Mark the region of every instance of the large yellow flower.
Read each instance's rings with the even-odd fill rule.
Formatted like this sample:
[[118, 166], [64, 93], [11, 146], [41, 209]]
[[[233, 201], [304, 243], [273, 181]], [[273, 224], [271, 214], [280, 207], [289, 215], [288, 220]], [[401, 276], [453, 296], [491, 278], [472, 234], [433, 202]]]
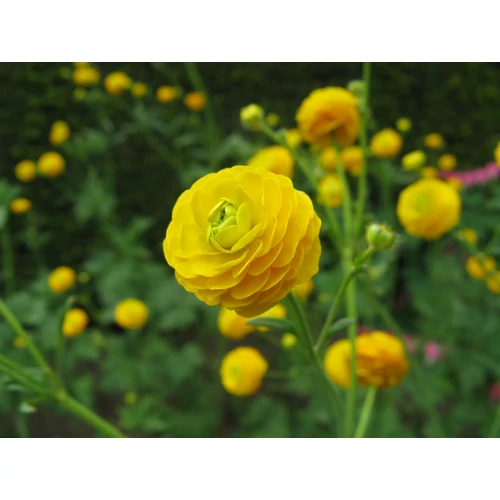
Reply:
[[386, 128], [376, 133], [372, 138], [370, 146], [372, 153], [379, 158], [392, 158], [399, 154], [402, 148], [403, 142], [399, 133], [390, 128]]
[[422, 179], [406, 187], [400, 194], [397, 206], [397, 215], [400, 222], [409, 234], [430, 240], [437, 239], [457, 225], [460, 217], [461, 207], [461, 200], [458, 192], [445, 182], [437, 179]]
[[353, 144], [358, 136], [360, 123], [357, 98], [351, 92], [339, 87], [328, 87], [315, 90], [302, 102], [297, 112], [296, 118], [300, 131], [305, 141], [323, 146], [330, 145], [335, 138], [342, 147]]
[[278, 145], [266, 147], [260, 150], [248, 161], [248, 165], [254, 167], [261, 167], [276, 174], [284, 175], [291, 178], [293, 176], [294, 158], [286, 148]]
[[237, 166], [203, 176], [181, 195], [173, 209], [172, 220], [168, 227], [163, 245], [166, 260], [175, 270], [177, 280], [187, 290], [209, 305], [220, 305], [232, 310], [245, 317], [252, 317], [263, 313], [281, 301], [295, 285], [306, 281], [317, 273], [321, 248], [319, 237], [321, 221], [315, 212], [310, 198], [301, 191], [295, 190], [291, 181], [287, 177], [271, 173], [264, 169], [245, 166]]

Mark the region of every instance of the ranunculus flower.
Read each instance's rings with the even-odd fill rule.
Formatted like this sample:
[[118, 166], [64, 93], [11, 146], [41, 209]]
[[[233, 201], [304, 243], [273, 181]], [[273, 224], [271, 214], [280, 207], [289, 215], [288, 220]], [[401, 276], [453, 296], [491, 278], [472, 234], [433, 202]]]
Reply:
[[66, 312], [63, 322], [62, 330], [64, 336], [69, 337], [74, 337], [79, 335], [83, 333], [88, 324], [89, 320], [87, 313], [83, 309], [77, 308], [73, 308]]
[[33, 161], [29, 160], [24, 160], [20, 162], [15, 166], [15, 175], [17, 179], [21, 182], [25, 183], [30, 182], [36, 177], [36, 165]]
[[176, 203], [163, 245], [166, 261], [174, 268], [178, 282], [187, 290], [209, 305], [219, 305], [235, 311], [245, 317], [253, 317], [263, 313], [281, 301], [295, 285], [305, 282], [317, 273], [321, 248], [319, 237], [321, 221], [315, 212], [311, 200], [304, 192], [295, 190], [291, 181], [287, 177], [271, 173], [264, 169], [245, 166], [236, 166], [203, 176], [179, 197]]
[[56, 121], [51, 127], [49, 135], [49, 140], [52, 144], [56, 146], [62, 143], [68, 139], [71, 134], [69, 126], [67, 122], [63, 121]]
[[439, 157], [438, 163], [439, 169], [446, 171], [450, 171], [455, 169], [457, 165], [457, 161], [455, 156], [451, 154], [444, 154]]
[[400, 153], [403, 143], [402, 139], [399, 133], [389, 128], [381, 130], [374, 135], [371, 141], [370, 147], [373, 154], [379, 158], [392, 158]]
[[123, 72], [117, 71], [119, 72], [114, 72], [107, 75], [104, 81], [104, 86], [106, 91], [110, 94], [117, 95], [121, 94], [131, 86], [132, 82], [129, 76]]
[[337, 174], [329, 173], [318, 182], [318, 194], [317, 198], [318, 202], [330, 207], [337, 207], [341, 205], [343, 200], [343, 189], [341, 180]]
[[443, 137], [441, 134], [435, 133], [431, 133], [427, 135], [426, 135], [424, 139], [424, 145], [430, 149], [441, 149], [445, 146], [445, 142]]
[[10, 211], [15, 214], [21, 214], [29, 212], [31, 209], [32, 205], [30, 200], [26, 198], [22, 197], [13, 200], [10, 204]]
[[276, 145], [266, 147], [260, 150], [248, 161], [248, 165], [254, 167], [261, 167], [276, 174], [284, 175], [291, 178], [293, 176], [294, 166], [294, 159], [288, 149], [282, 146]]
[[185, 95], [184, 100], [184, 104], [191, 110], [196, 112], [200, 112], [205, 108], [206, 104], [206, 99], [203, 93], [197, 92], [190, 92]]

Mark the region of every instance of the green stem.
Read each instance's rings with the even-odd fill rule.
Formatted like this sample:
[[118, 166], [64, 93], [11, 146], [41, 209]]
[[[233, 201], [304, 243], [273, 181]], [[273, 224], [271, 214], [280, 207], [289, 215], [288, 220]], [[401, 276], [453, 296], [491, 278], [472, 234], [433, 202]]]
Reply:
[[63, 307], [62, 307], [59, 319], [58, 338], [58, 343], [56, 353], [55, 366], [55, 370], [58, 377], [62, 384], [63, 378], [63, 364], [65, 344], [65, 337], [63, 331], [63, 326], [65, 317], [67, 312], [71, 308], [77, 298], [71, 295], [66, 301]]
[[368, 389], [363, 406], [361, 412], [360, 418], [354, 437], [357, 438], [363, 438], [365, 434], [371, 415], [374, 405], [376, 397], [377, 391], [377, 387], [371, 385]]
[[46, 391], [44, 387], [36, 380], [27, 373], [25, 371], [21, 366], [13, 362], [9, 359], [2, 355], [0, 355], [0, 371], [4, 373], [12, 379], [17, 382], [24, 387], [28, 388], [34, 392], [42, 394]]
[[497, 410], [496, 410], [493, 422], [487, 436], [489, 438], [496, 438], [498, 435], [500, 428], [500, 405], [498, 405]]
[[343, 201], [342, 205], [344, 222], [344, 233], [346, 244], [352, 247], [354, 239], [352, 219], [353, 215], [351, 190], [350, 189], [346, 174], [340, 159], [341, 155], [339, 145], [335, 144], [337, 163], [337, 171], [341, 181], [343, 190]]
[[6, 222], [1, 232], [2, 240], [3, 262], [3, 272], [5, 283], [5, 292], [6, 296], [11, 295], [15, 290], [15, 274], [13, 254], [12, 243], [8, 222]]

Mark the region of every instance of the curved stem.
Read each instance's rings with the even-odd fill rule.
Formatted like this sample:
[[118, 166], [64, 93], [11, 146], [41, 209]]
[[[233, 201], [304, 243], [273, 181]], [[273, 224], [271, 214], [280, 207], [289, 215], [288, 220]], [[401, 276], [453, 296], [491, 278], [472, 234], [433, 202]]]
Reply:
[[46, 392], [45, 387], [27, 373], [25, 371], [21, 366], [2, 355], [0, 355], [0, 371], [4, 373], [24, 387], [28, 388], [34, 392], [42, 394]]
[[371, 385], [368, 389], [362, 409], [360, 418], [354, 437], [357, 438], [363, 438], [365, 434], [371, 415], [374, 405], [376, 397], [377, 391], [377, 387]]
[[337, 171], [342, 183], [343, 193], [343, 201], [342, 205], [344, 222], [344, 232], [345, 240], [348, 246], [352, 246], [354, 239], [352, 219], [353, 218], [352, 201], [352, 197], [350, 188], [345, 171], [341, 162], [341, 152], [338, 144], [335, 144], [335, 148], [337, 161]]

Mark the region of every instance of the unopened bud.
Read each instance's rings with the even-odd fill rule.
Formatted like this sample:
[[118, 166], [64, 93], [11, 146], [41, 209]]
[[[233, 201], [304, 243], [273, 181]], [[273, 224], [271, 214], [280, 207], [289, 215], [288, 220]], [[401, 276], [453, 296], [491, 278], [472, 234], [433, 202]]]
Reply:
[[255, 104], [251, 104], [241, 109], [240, 114], [240, 118], [241, 122], [244, 127], [249, 129], [255, 131], [259, 130], [261, 122], [264, 116], [264, 111], [261, 106]]
[[385, 225], [377, 224], [371, 224], [367, 229], [366, 234], [366, 238], [370, 246], [378, 250], [389, 250], [393, 247], [396, 240], [396, 235], [391, 228]]

